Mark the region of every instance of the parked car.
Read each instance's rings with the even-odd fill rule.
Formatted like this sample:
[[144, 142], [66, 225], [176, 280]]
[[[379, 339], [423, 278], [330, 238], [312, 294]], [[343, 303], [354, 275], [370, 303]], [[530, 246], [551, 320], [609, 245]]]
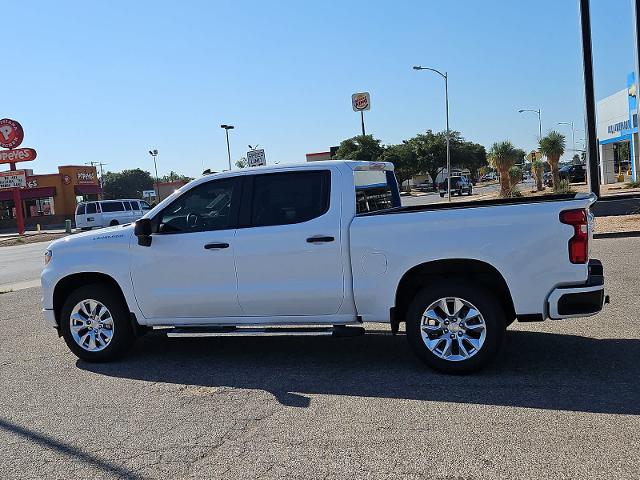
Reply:
[[434, 191], [434, 184], [431, 182], [427, 182], [423, 183], [414, 185], [413, 189], [423, 192], [430, 192]]
[[[46, 251], [42, 282], [43, 312], [48, 325], [56, 328], [74, 354], [90, 362], [108, 361], [125, 352], [144, 331], [159, 326], [168, 337], [267, 335], [324, 335], [347, 336], [365, 333], [362, 322], [387, 322], [395, 335], [401, 323], [406, 323], [406, 335], [413, 352], [428, 365], [443, 372], [470, 372], [487, 364], [497, 353], [509, 324], [516, 320], [527, 322], [588, 316], [600, 311], [605, 301], [603, 268], [599, 260], [589, 259], [593, 194], [567, 194], [563, 196], [488, 200], [464, 209], [457, 204], [436, 204], [402, 207], [391, 162], [328, 161], [242, 169], [201, 177], [168, 197], [133, 225], [77, 234], [51, 243]], [[535, 261], [531, 261], [531, 250], [525, 245], [536, 245]]]
[[497, 179], [496, 173], [495, 172], [491, 172], [481, 176], [480, 181], [480, 182], [493, 181]]
[[[465, 193], [468, 195], [472, 195], [473, 186], [466, 176], [453, 176], [450, 178], [451, 186], [451, 196], [455, 195], [456, 193], [461, 196]], [[447, 193], [448, 183], [446, 179], [439, 184], [439, 192], [441, 197], [444, 197]]]
[[582, 183], [586, 182], [586, 170], [584, 165], [567, 165], [559, 169], [559, 177], [563, 180], [567, 180], [571, 183]]
[[100, 228], [133, 222], [142, 217], [151, 207], [146, 201], [135, 199], [126, 199], [122, 200], [108, 200], [78, 203], [75, 214], [75, 219], [76, 227], [85, 230], [89, 230], [93, 228]]

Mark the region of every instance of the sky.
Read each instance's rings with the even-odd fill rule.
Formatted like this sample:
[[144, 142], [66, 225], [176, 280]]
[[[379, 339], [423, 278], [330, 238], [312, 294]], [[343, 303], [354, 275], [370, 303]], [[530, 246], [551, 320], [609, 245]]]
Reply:
[[[112, 1], [108, 2], [27, 0], [3, 4], [3, 70], [0, 103], [0, 116], [19, 120], [26, 133], [22, 146], [36, 148], [39, 157], [30, 166], [37, 173], [54, 173], [57, 166], [101, 161], [110, 172], [139, 167], [154, 172], [148, 149], [157, 148], [159, 175], [173, 171], [197, 177], [205, 167], [217, 171], [227, 168], [227, 154], [223, 123], [236, 126], [230, 133], [232, 162], [245, 155], [249, 144], [265, 149], [268, 163], [305, 162], [305, 153], [326, 151], [340, 141], [360, 133], [360, 116], [351, 109], [351, 93], [365, 91], [371, 93], [371, 110], [365, 114], [366, 131], [387, 144], [397, 143], [427, 129], [444, 130], [444, 80], [432, 73], [411, 70], [417, 64], [449, 72], [450, 125], [467, 139], [488, 146], [506, 138], [527, 151], [535, 147], [538, 133], [537, 115], [517, 112], [518, 108], [542, 109], [543, 133], [557, 128], [571, 140], [570, 128], [556, 123], [574, 121], [577, 139], [584, 138], [584, 107], [578, 0], [347, 1], [298, 2], [288, 1]], [[591, 0], [596, 97], [600, 99], [626, 87], [626, 74], [634, 69], [631, 0]]]

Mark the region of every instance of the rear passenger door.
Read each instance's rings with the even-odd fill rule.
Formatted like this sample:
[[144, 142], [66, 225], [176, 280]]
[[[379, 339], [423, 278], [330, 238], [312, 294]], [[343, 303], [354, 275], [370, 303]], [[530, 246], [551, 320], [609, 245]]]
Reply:
[[304, 171], [269, 173], [247, 177], [245, 186], [250, 194], [243, 201], [239, 227], [234, 240], [239, 303], [244, 314], [252, 316], [286, 316], [329, 315], [337, 313], [342, 303], [344, 295], [341, 253], [341, 229], [340, 199], [336, 181], [332, 176], [339, 174], [328, 170], [310, 170]]

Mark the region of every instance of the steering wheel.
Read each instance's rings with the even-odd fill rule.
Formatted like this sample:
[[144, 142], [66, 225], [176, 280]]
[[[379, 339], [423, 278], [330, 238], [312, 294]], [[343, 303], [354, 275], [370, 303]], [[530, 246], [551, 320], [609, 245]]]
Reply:
[[186, 218], [187, 225], [189, 228], [193, 228], [197, 226], [199, 219], [198, 215], [193, 213], [189, 213]]

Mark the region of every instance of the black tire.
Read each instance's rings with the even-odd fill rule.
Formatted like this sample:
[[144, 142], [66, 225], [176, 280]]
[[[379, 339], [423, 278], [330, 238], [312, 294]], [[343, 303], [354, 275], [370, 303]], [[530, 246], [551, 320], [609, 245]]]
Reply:
[[[427, 365], [437, 371], [450, 374], [463, 374], [476, 371], [487, 365], [497, 354], [504, 339], [506, 330], [505, 313], [494, 295], [482, 286], [451, 279], [444, 279], [421, 290], [410, 304], [406, 319], [406, 332], [409, 343], [415, 354]], [[447, 360], [439, 357], [430, 351], [422, 338], [421, 329], [422, 316], [426, 309], [434, 302], [445, 297], [458, 297], [471, 303], [483, 316], [486, 329], [486, 336], [484, 342], [478, 351], [466, 359], [457, 361]]]
[[472, 194], [472, 188], [469, 188], [468, 192], [468, 196], [471, 196]]
[[116, 220], [112, 220], [109, 225], [110, 226], [115, 226], [119, 225], [119, 222]]
[[89, 231], [93, 228], [91, 227], [82, 227], [81, 230], [84, 231]]
[[444, 193], [440, 193], [440, 197], [443, 198], [444, 198]]
[[[89, 362], [106, 362], [116, 359], [127, 350], [133, 343], [135, 336], [129, 313], [120, 293], [112, 286], [102, 283], [96, 283], [80, 287], [72, 292], [66, 300], [61, 311], [59, 322], [62, 335], [69, 349], [78, 357]], [[104, 305], [109, 311], [113, 320], [113, 335], [109, 343], [104, 349], [97, 351], [88, 351], [81, 347], [74, 339], [71, 332], [70, 317], [75, 306], [80, 302], [88, 299], [96, 300]]]

